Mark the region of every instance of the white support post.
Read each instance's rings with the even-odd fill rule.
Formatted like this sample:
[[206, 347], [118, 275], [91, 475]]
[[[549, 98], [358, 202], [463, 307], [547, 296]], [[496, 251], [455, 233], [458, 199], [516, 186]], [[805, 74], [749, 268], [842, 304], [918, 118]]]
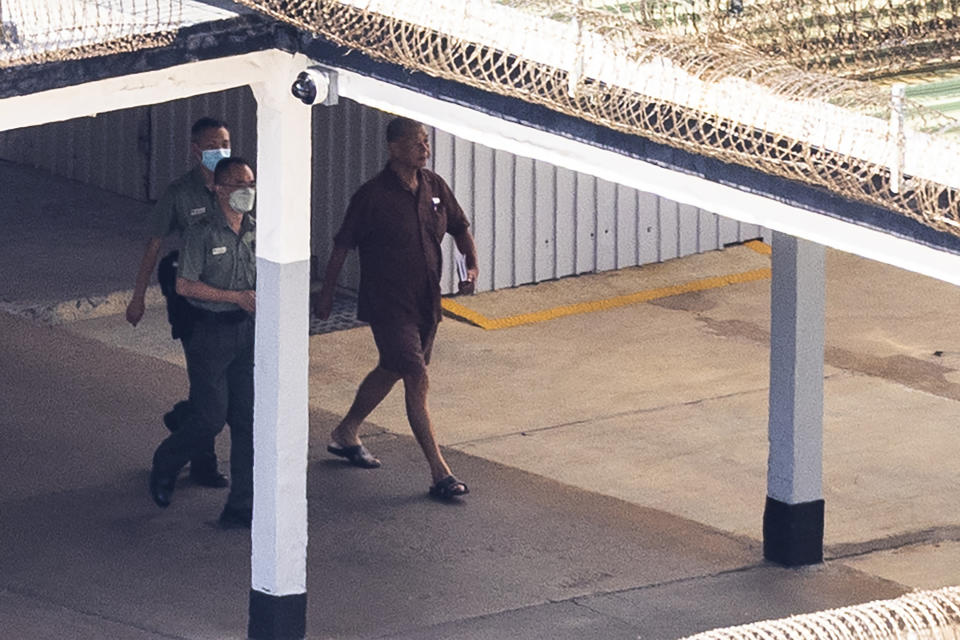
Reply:
[[763, 523], [764, 557], [789, 567], [822, 562], [823, 554], [824, 502], [822, 498], [822, 446], [825, 283], [825, 246], [774, 231], [772, 249], [768, 491]]
[[308, 379], [311, 138], [311, 108], [291, 96], [290, 85], [305, 61], [291, 56], [285, 65], [274, 70], [273, 79], [252, 86], [258, 104], [257, 303], [255, 370], [254, 462], [254, 504], [252, 534], [252, 579], [249, 614], [249, 638], [256, 640], [296, 639], [305, 637], [306, 601], [308, 410]]

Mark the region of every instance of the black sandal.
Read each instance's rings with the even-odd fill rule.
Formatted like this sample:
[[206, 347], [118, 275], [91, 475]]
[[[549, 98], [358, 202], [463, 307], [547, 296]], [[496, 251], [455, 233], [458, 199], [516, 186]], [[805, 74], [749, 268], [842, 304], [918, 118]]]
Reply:
[[431, 497], [447, 500], [468, 494], [469, 490], [466, 484], [458, 480], [454, 475], [449, 475], [437, 481], [430, 488], [429, 493]]
[[334, 455], [345, 458], [353, 465], [362, 468], [369, 469], [380, 468], [381, 462], [370, 453], [362, 444], [348, 447], [341, 447], [334, 444], [327, 445], [327, 451]]

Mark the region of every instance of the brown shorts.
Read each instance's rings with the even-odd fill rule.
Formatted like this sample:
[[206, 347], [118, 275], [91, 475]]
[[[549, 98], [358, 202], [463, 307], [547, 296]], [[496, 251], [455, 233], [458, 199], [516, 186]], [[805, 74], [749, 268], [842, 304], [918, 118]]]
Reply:
[[384, 369], [401, 375], [405, 375], [426, 367], [429, 363], [437, 327], [436, 323], [420, 326], [413, 324], [404, 324], [400, 325], [372, 323], [371, 328], [380, 357], [379, 366]]

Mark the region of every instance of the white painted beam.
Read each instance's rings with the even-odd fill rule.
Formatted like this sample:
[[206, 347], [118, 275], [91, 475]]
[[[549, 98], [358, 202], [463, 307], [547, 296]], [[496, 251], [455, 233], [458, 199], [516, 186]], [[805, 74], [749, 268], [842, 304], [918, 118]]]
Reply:
[[272, 76], [279, 65], [289, 64], [293, 56], [275, 49], [225, 58], [187, 63], [163, 69], [94, 81], [31, 94], [0, 99], [0, 131], [61, 121], [110, 111], [160, 103], [191, 96], [219, 91], [264, 81]]
[[412, 118], [474, 142], [588, 174], [740, 221], [757, 225], [955, 284], [960, 284], [960, 255], [919, 244], [911, 240], [813, 212], [736, 188], [625, 156], [556, 134], [531, 128], [342, 69], [338, 78], [340, 95], [375, 108]]
[[306, 602], [307, 506], [306, 490], [309, 429], [308, 400], [310, 208], [311, 178], [311, 109], [290, 95], [290, 84], [302, 65], [302, 59], [289, 57], [271, 70], [273, 79], [252, 85], [258, 105], [257, 302], [254, 438], [254, 505], [252, 535], [252, 575], [249, 636], [257, 640], [302, 637], [305, 629]]

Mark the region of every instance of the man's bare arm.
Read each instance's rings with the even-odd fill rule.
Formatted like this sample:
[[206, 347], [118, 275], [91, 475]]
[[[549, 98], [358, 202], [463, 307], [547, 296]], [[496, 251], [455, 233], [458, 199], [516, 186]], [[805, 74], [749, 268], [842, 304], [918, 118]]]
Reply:
[[153, 237], [147, 242], [137, 275], [132, 298], [126, 310], [126, 319], [131, 325], [136, 326], [143, 316], [145, 309], [145, 293], [157, 262], [160, 249], [163, 241], [163, 237]]
[[454, 237], [455, 243], [460, 253], [464, 255], [468, 273], [468, 280], [472, 282], [476, 281], [478, 274], [478, 259], [475, 244], [469, 230], [465, 230]]
[[345, 248], [335, 246], [328, 261], [321, 290], [313, 304], [313, 312], [319, 318], [324, 320], [328, 318], [332, 310], [333, 300], [337, 282], [349, 250]]

